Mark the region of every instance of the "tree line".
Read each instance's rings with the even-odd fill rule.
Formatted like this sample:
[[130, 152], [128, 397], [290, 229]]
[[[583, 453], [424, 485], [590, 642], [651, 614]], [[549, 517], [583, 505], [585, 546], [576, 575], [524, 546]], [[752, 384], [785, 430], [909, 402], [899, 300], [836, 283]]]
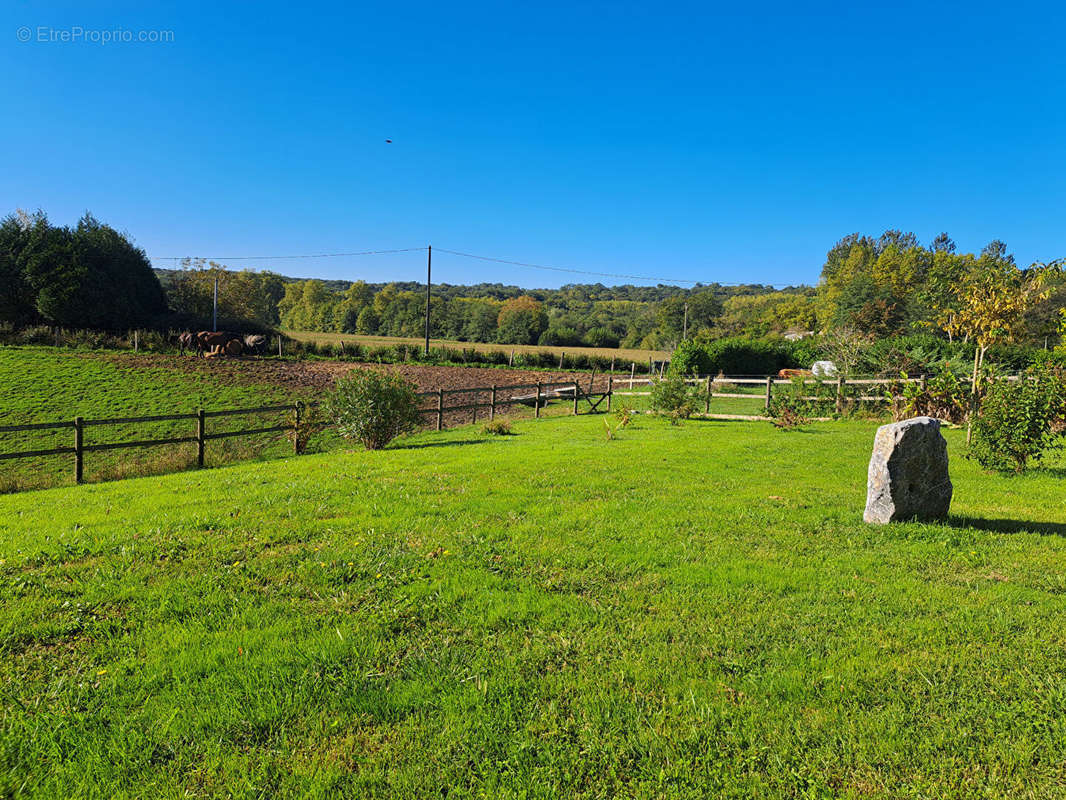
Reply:
[[[513, 344], [672, 349], [685, 338], [708, 341], [730, 337], [773, 337], [788, 333], [851, 337], [869, 341], [927, 333], [947, 339], [1053, 344], [1059, 341], [1066, 287], [1062, 272], [1035, 265], [1020, 269], [1001, 241], [993, 241], [978, 253], [960, 253], [946, 233], [923, 246], [912, 232], [888, 231], [876, 237], [855, 233], [841, 239], [827, 253], [818, 287], [708, 284], [695, 287], [575, 284], [555, 289], [527, 289], [499, 283], [432, 286], [430, 336], [461, 341]], [[131, 327], [204, 328], [211, 324], [216, 281], [218, 289], [219, 327], [243, 329], [283, 329], [407, 337], [422, 336], [425, 323], [425, 286], [416, 282], [375, 283], [292, 279], [269, 271], [231, 270], [221, 264], [188, 258], [175, 270], [153, 270], [147, 256], [126, 235], [86, 214], [74, 227], [53, 226], [43, 213], [17, 212], [0, 221], [0, 321], [14, 327], [38, 324], [117, 330]], [[981, 334], [968, 311], [978, 300], [991, 309], [1039, 274], [1039, 287]]]

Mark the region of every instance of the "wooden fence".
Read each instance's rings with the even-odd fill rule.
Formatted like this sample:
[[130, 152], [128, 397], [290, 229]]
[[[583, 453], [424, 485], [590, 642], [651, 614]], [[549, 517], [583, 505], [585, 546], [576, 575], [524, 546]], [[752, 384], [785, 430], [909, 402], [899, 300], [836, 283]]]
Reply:
[[[705, 386], [705, 412], [709, 414], [712, 397], [752, 400], [761, 400], [764, 408], [770, 410], [775, 386], [793, 386], [801, 380], [769, 377], [763, 378], [744, 378], [704, 375], [686, 378], [685, 382], [691, 385]], [[903, 384], [919, 384], [924, 388], [928, 378], [924, 375], [913, 378], [868, 378], [846, 379], [840, 377], [830, 380], [802, 379], [803, 386], [833, 386], [836, 409], [841, 410], [846, 400], [865, 402], [888, 402], [891, 398], [889, 393], [852, 395], [847, 393], [848, 387], [887, 386], [897, 387]], [[635, 385], [654, 383], [654, 378], [637, 378], [632, 376], [618, 381], [629, 385], [624, 394], [633, 396], [650, 395], [651, 391], [632, 391]], [[758, 387], [761, 391], [757, 393], [744, 393], [715, 390], [715, 384], [721, 387]], [[815, 401], [829, 400], [823, 395], [803, 395], [796, 399]]]
[[[128, 448], [145, 448], [191, 444], [196, 445], [198, 467], [203, 467], [206, 443], [213, 440], [281, 432], [292, 433], [294, 453], [301, 452], [305, 441], [300, 435], [301, 423], [321, 429], [328, 426], [321, 423], [310, 423], [306, 414], [319, 404], [297, 403], [237, 409], [209, 410], [202, 409], [189, 413], [91, 419], [76, 417], [71, 420], [0, 426], [0, 435], [14, 433], [72, 430], [72, 444], [68, 446], [0, 453], [0, 461], [40, 458], [59, 455], [72, 455], [75, 483], [83, 483], [85, 456], [89, 453]], [[540, 417], [542, 408], [551, 400], [572, 402], [572, 414], [579, 414], [582, 401], [589, 407], [587, 413], [598, 410], [603, 403], [610, 410], [613, 379], [608, 377], [604, 388], [597, 391], [591, 378], [586, 388], [576, 381], [436, 390], [417, 394], [420, 399], [433, 398], [436, 402], [419, 410], [423, 416], [435, 415], [435, 430], [444, 430], [446, 420], [457, 412], [470, 411], [472, 422], [477, 422], [478, 410], [486, 409], [490, 420], [503, 410], [520, 404], [534, 407], [534, 417]], [[165, 422], [188, 421], [195, 424], [194, 432], [184, 436], [92, 443], [85, 442], [86, 429], [113, 426]], [[250, 416], [287, 411], [291, 416], [288, 423], [210, 432], [209, 421], [216, 418]], [[447, 404], [445, 400], [462, 394], [475, 395], [472, 402]], [[479, 399], [488, 394], [487, 402]]]
[[[73, 429], [73, 444], [69, 446], [5, 453], [0, 453], [0, 460], [32, 458], [68, 454], [74, 456], [74, 476], [77, 483], [83, 482], [85, 454], [117, 449], [153, 447], [195, 443], [197, 448], [197, 465], [203, 467], [206, 442], [211, 440], [293, 430], [298, 428], [300, 415], [305, 405], [298, 403], [251, 408], [208, 411], [200, 409], [192, 413], [172, 414], [96, 419], [85, 419], [79, 416], [69, 421], [63, 421], [0, 426], [0, 434], [34, 431]], [[182, 420], [195, 421], [195, 435], [86, 444], [84, 431], [88, 428]], [[287, 424], [227, 431], [208, 432], [208, 420], [213, 418], [254, 415], [278, 412], [292, 412], [294, 421]]]
[[[435, 415], [435, 430], [444, 430], [446, 416], [461, 411], [471, 411], [471, 422], [477, 422], [478, 410], [488, 410], [489, 420], [493, 420], [498, 412], [516, 405], [532, 406], [535, 418], [541, 417], [541, 409], [551, 400], [564, 400], [572, 405], [572, 415], [578, 415], [583, 400], [588, 406], [587, 414], [597, 410], [605, 403], [605, 410], [610, 411], [614, 386], [613, 376], [608, 376], [605, 385], [597, 390], [594, 375], [589, 378], [587, 388], [579, 381], [551, 382], [498, 386], [445, 389], [419, 393], [419, 398], [435, 398], [435, 404], [421, 409], [422, 415]], [[473, 395], [473, 400], [451, 405], [444, 404], [446, 399], [458, 395]], [[480, 399], [487, 394], [487, 400]]]

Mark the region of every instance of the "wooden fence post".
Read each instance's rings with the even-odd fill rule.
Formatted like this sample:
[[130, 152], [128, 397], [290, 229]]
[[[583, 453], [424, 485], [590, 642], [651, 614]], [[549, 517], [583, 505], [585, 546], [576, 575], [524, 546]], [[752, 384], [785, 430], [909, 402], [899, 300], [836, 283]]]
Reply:
[[541, 384], [540, 382], [537, 382], [536, 387], [535, 410], [535, 418], [540, 418], [540, 409], [542, 393]]
[[510, 352], [509, 360], [508, 362], [508, 366], [511, 367], [513, 366], [514, 356], [514, 349], [512, 348]]
[[629, 390], [632, 391], [633, 387], [635, 371], [635, 362], [631, 362], [631, 369], [629, 383]]
[[768, 376], [766, 380], [765, 403], [765, 409], [769, 410], [771, 405], [773, 380], [772, 376]]
[[607, 394], [607, 412], [610, 413], [611, 411], [613, 392], [613, 375], [608, 375]]
[[610, 370], [612, 373], [615, 371], [616, 365], [616, 357], [612, 357]]
[[710, 410], [712, 394], [712, 378], [708, 373], [707, 380], [705, 406], [705, 413], [709, 414]]
[[562, 370], [563, 369], [563, 365], [564, 361], [565, 351], [561, 351], [560, 353], [558, 370]]
[[139, 330], [135, 329], [133, 333], [133, 337], [134, 349], [133, 347], [135, 353], [139, 351]]
[[438, 389], [438, 396], [436, 422], [436, 430], [440, 432], [443, 428], [443, 405], [444, 391], [442, 387]]
[[844, 396], [844, 379], [842, 375], [838, 375], [836, 389], [836, 400], [835, 405], [836, 413], [840, 414], [843, 410]]
[[83, 437], [83, 418], [79, 416], [74, 418], [74, 439], [75, 461], [75, 482], [80, 485], [83, 481], [83, 464], [84, 460]]
[[576, 380], [573, 385], [574, 394], [573, 401], [573, 415], [578, 415], [578, 400], [580, 392], [580, 385]]
[[197, 440], [197, 461], [198, 467], [204, 467], [205, 440], [206, 429], [205, 422], [205, 411], [201, 408], [197, 410], [197, 430], [196, 434]]
[[301, 412], [302, 406], [302, 402], [298, 401], [294, 404], [293, 411], [293, 449], [295, 455], [301, 453], [300, 440]]
[[496, 407], [496, 399], [497, 387], [494, 383], [491, 388], [490, 403], [490, 421], [494, 420]]
[[589, 387], [587, 394], [591, 395], [593, 391], [594, 385], [594, 381], [596, 372], [596, 368], [594, 366], [591, 371]]
[[927, 390], [927, 375], [923, 373], [920, 377], [920, 388], [923, 393]]
[[282, 337], [280, 333], [278, 336], [278, 355], [280, 359], [283, 355], [282, 348]]

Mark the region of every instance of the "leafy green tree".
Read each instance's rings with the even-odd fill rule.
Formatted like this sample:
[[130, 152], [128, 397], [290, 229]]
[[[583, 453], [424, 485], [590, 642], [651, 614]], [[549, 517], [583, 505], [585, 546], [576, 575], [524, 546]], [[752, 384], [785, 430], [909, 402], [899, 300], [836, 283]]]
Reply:
[[527, 295], [503, 302], [498, 317], [497, 341], [508, 344], [536, 344], [541, 334], [546, 330], [548, 323], [547, 315], [541, 303]]
[[74, 228], [52, 226], [43, 213], [19, 217], [16, 223], [23, 228], [23, 237], [6, 239], [9, 246], [19, 248], [19, 253], [9, 249], [9, 257], [18, 267], [10, 267], [9, 281], [20, 267], [23, 280], [14, 282], [24, 301], [33, 297], [33, 313], [26, 309], [21, 317], [33, 316], [51, 324], [77, 328], [111, 329], [151, 325], [167, 311], [163, 290], [144, 252], [132, 244], [128, 237], [86, 214]]
[[290, 330], [313, 331], [332, 331], [335, 312], [340, 304], [340, 295], [329, 290], [321, 280], [307, 280], [287, 284], [285, 294], [278, 306], [279, 315], [282, 327]]
[[685, 332], [686, 307], [687, 307], [688, 335], [693, 336], [701, 329], [711, 327], [722, 311], [722, 306], [713, 290], [701, 290], [690, 294], [671, 297], [659, 304], [657, 313], [658, 331], [665, 342], [680, 342]]
[[478, 299], [465, 301], [456, 305], [456, 310], [460, 315], [462, 326], [460, 335], [463, 340], [479, 342], [491, 342], [496, 341], [499, 312], [501, 304], [489, 299]]
[[218, 324], [220, 328], [242, 328], [250, 326], [268, 328], [279, 323], [279, 304], [287, 292], [281, 277], [272, 273], [261, 273], [250, 270], [230, 271], [223, 265], [198, 259], [184, 259], [181, 264], [181, 271], [172, 277], [167, 290], [167, 299], [172, 311], [189, 319], [190, 324], [209, 326], [213, 319], [215, 281], [218, 280]]
[[380, 323], [380, 319], [372, 304], [363, 307], [358, 317], [356, 327], [356, 333], [363, 335], [373, 335], [377, 334]]
[[29, 238], [29, 230], [34, 224], [34, 218], [20, 211], [0, 220], [0, 320], [18, 327], [37, 321], [38, 317], [35, 301], [35, 294], [27, 278], [24, 264]]

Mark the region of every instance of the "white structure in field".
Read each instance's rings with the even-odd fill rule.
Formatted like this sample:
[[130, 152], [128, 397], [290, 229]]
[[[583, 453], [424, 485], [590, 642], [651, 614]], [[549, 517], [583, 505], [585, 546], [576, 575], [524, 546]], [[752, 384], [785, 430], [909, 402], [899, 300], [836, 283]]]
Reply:
[[816, 377], [823, 378], [829, 378], [838, 376], [838, 367], [831, 361], [825, 360], [815, 361], [810, 370]]

